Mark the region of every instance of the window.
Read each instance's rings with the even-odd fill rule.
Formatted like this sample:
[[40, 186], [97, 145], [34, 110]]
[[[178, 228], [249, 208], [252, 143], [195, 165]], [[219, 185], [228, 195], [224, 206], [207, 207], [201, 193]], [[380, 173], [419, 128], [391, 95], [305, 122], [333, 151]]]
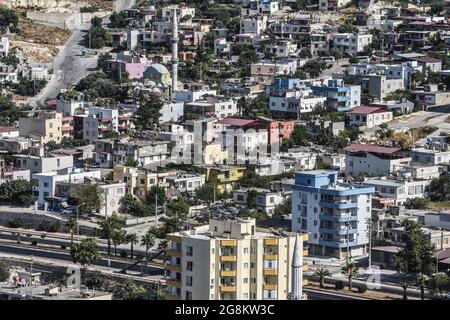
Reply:
[[186, 249], [186, 255], [188, 256], [192, 256], [193, 254], [193, 247], [191, 246], [187, 246]]
[[249, 250], [248, 248], [244, 248], [243, 252], [245, 253], [243, 254], [248, 254]]
[[191, 261], [187, 261], [186, 264], [186, 270], [188, 271], [192, 271], [193, 269], [193, 262]]
[[192, 276], [186, 276], [185, 285], [188, 286], [192, 286]]

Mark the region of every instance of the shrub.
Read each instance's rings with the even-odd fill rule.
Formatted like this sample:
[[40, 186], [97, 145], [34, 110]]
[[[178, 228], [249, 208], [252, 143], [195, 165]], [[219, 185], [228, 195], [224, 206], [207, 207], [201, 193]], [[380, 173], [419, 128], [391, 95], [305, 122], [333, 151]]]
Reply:
[[34, 240], [30, 243], [34, 246], [37, 246], [37, 242], [38, 241]]
[[66, 249], [66, 245], [62, 244], [61, 245], [61, 249], [65, 250]]
[[338, 290], [343, 290], [344, 288], [344, 282], [342, 281], [337, 281], [335, 284], [335, 289]]
[[125, 258], [127, 257], [127, 252], [123, 250], [121, 251], [120, 252], [120, 257]]
[[22, 227], [23, 223], [21, 219], [20, 218], [16, 218], [16, 219], [8, 221], [8, 227], [13, 228], [17, 228]]
[[365, 293], [367, 290], [368, 289], [366, 284], [361, 284], [357, 286], [357, 289], [359, 293]]

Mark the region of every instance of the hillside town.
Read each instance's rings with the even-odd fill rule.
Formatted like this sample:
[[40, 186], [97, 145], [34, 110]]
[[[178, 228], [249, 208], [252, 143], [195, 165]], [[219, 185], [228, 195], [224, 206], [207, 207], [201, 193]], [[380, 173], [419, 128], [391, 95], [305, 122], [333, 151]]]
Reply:
[[436, 0], [383, 1], [371, 0], [126, 0], [104, 1], [0, 0], [0, 300], [450, 300], [450, 1]]

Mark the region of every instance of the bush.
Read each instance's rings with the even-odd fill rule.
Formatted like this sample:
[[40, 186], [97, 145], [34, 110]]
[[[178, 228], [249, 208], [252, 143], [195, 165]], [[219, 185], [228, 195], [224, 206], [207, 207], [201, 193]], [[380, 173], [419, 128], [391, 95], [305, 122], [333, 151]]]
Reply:
[[357, 289], [359, 293], [364, 293], [368, 290], [367, 285], [363, 284], [361, 284], [357, 286]]
[[127, 252], [123, 250], [121, 251], [120, 252], [120, 257], [125, 258], [126, 258], [128, 254], [127, 253]]
[[65, 250], [66, 249], [66, 245], [62, 244], [61, 245], [61, 249]]
[[17, 228], [22, 227], [23, 223], [21, 219], [20, 218], [16, 218], [16, 219], [8, 221], [8, 227], [11, 228]]
[[335, 289], [338, 290], [343, 290], [344, 288], [344, 282], [342, 281], [337, 281], [335, 284]]
[[34, 246], [37, 246], [37, 242], [38, 241], [34, 240], [30, 243]]

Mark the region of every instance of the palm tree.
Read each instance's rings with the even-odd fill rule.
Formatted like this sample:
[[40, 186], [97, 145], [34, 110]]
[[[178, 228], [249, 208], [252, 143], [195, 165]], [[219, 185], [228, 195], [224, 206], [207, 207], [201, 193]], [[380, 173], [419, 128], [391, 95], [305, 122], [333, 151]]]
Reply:
[[74, 234], [75, 230], [77, 227], [77, 221], [74, 219], [72, 218], [68, 220], [65, 226], [68, 233], [69, 232], [71, 236], [71, 247], [73, 246]]
[[117, 218], [116, 217], [112, 217], [104, 220], [100, 222], [100, 226], [103, 232], [107, 239], [108, 249], [108, 255], [112, 254], [111, 253], [111, 240], [113, 235], [116, 230], [120, 228], [119, 222]]
[[126, 239], [127, 237], [127, 242], [130, 243], [130, 255], [133, 260], [134, 243], [135, 244], [139, 243], [139, 241], [137, 235], [134, 233], [130, 233], [132, 234], [127, 234]]
[[115, 230], [112, 236], [112, 241], [114, 245], [114, 255], [117, 256], [117, 246], [123, 244], [126, 240], [126, 231], [124, 230]]
[[425, 275], [421, 274], [417, 277], [416, 282], [416, 284], [419, 289], [420, 289], [421, 295], [421, 300], [424, 300], [425, 293], [425, 289], [427, 285], [428, 281], [428, 277]]
[[408, 300], [407, 291], [407, 290], [409, 286], [409, 282], [405, 281], [399, 283], [400, 285], [403, 289], [403, 300]]
[[162, 240], [161, 240], [158, 246], [158, 247], [160, 250], [164, 250], [168, 248], [168, 240], [164, 239]]
[[351, 259], [351, 257], [349, 257], [346, 262], [346, 263], [342, 268], [342, 274], [346, 275], [348, 278], [348, 287], [351, 292], [352, 289], [352, 282], [353, 278], [357, 277], [359, 273], [357, 265]]
[[324, 288], [324, 283], [325, 277], [331, 277], [332, 275], [328, 269], [320, 268], [315, 271], [315, 273], [318, 277], [319, 275], [320, 281], [320, 288]]
[[148, 255], [148, 250], [153, 246], [155, 242], [155, 238], [153, 234], [148, 230], [145, 235], [141, 236], [141, 245], [144, 246], [145, 246], [145, 251], [147, 257]]

